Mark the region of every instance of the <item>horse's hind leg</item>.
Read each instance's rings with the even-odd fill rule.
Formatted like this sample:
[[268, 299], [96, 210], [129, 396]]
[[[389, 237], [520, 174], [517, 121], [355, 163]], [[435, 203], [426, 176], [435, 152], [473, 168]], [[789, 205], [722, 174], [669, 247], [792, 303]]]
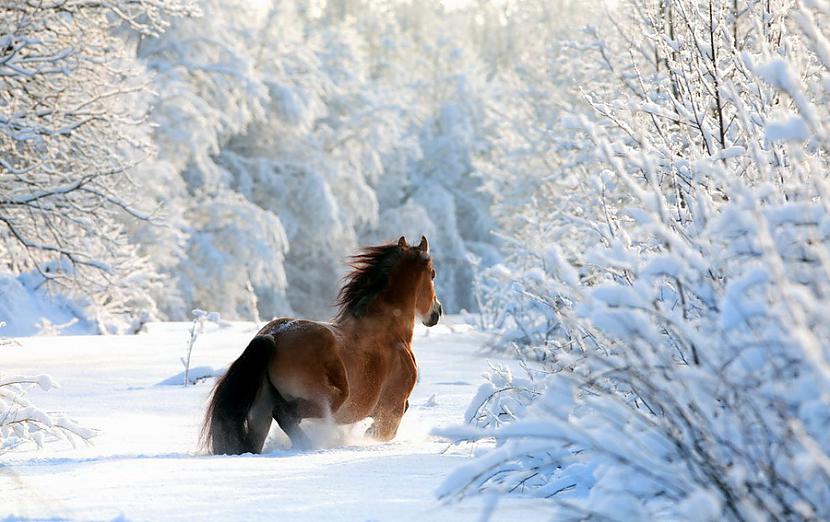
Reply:
[[252, 406], [248, 413], [246, 420], [247, 428], [244, 443], [244, 452], [261, 453], [263, 447], [271, 426], [272, 412], [274, 405], [274, 398], [271, 392], [273, 388], [267, 378], [265, 377]]
[[271, 414], [282, 430], [287, 434], [291, 441], [293, 449], [307, 449], [311, 448], [311, 442], [299, 425], [302, 418], [298, 413], [298, 406], [297, 401], [288, 402], [272, 385], [271, 390], [273, 401], [273, 406]]
[[[334, 357], [319, 365], [319, 372], [315, 372], [313, 377], [306, 380], [306, 397], [297, 398], [297, 412], [300, 418], [326, 418], [331, 416], [340, 409], [348, 397], [349, 392], [348, 383], [345, 367], [339, 357]], [[318, 378], [321, 373], [324, 379]]]

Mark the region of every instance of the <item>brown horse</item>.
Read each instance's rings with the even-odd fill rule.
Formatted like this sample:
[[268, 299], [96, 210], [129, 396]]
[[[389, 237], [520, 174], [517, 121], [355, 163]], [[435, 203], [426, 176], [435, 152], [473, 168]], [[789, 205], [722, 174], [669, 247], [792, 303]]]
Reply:
[[202, 433], [205, 448], [215, 454], [260, 453], [273, 418], [292, 441], [292, 448], [308, 447], [309, 442], [299, 425], [301, 419], [331, 417], [339, 424], [350, 424], [371, 416], [375, 421], [366, 433], [382, 442], [394, 438], [417, 378], [417, 367], [411, 345], [416, 316], [427, 326], [436, 325], [443, 310], [432, 285], [435, 274], [425, 236], [417, 247], [410, 247], [402, 236], [398, 242], [367, 248], [351, 259], [353, 268], [338, 296], [339, 312], [332, 323], [286, 318], [275, 319], [263, 327], [215, 385], [207, 411]]

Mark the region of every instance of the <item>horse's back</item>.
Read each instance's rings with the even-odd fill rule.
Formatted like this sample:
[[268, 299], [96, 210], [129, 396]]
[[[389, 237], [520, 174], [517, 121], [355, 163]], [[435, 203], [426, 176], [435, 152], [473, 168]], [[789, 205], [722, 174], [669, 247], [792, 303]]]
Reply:
[[309, 335], [319, 335], [325, 338], [330, 337], [332, 341], [334, 336], [331, 324], [316, 321], [286, 317], [281, 317], [272, 320], [260, 329], [257, 335], [271, 335], [276, 340], [282, 337], [293, 337]]

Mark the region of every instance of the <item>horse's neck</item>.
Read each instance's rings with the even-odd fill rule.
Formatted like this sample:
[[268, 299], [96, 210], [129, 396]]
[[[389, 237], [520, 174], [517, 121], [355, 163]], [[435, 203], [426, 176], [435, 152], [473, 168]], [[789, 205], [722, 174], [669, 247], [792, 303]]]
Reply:
[[396, 341], [403, 342], [409, 347], [413, 336], [415, 323], [416, 309], [415, 287], [418, 281], [409, 278], [404, 284], [398, 283], [397, 288], [387, 290], [386, 298], [379, 303], [379, 319], [386, 322], [389, 333]]
[[387, 326], [387, 330], [390, 340], [395, 342], [404, 343], [407, 347], [411, 345], [414, 331], [414, 310], [411, 315], [404, 318], [396, 317], [388, 318]]
[[359, 338], [372, 337], [381, 345], [398, 345], [403, 344], [407, 347], [411, 346], [414, 329], [414, 311], [411, 318], [402, 317], [395, 314], [393, 309], [388, 313], [374, 314], [364, 317], [357, 318], [353, 317], [338, 323], [339, 329], [345, 333], [347, 338]]

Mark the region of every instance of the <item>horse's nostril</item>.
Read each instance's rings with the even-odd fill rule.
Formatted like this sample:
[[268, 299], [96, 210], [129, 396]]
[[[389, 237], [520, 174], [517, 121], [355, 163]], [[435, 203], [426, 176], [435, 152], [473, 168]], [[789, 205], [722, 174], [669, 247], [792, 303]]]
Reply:
[[438, 314], [441, 315], [443, 314], [443, 309], [441, 304], [439, 302], [438, 307]]

